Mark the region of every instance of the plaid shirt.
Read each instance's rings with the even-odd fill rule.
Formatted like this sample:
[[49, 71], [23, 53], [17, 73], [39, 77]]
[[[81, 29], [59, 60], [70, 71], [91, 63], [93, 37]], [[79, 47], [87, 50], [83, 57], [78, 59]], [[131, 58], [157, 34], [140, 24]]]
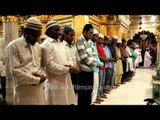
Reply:
[[94, 51], [94, 47], [91, 40], [86, 41], [84, 37], [83, 36], [82, 34], [78, 39], [76, 43], [77, 48], [80, 59], [81, 63], [80, 61], [80, 66], [82, 71], [87, 71], [85, 72], [93, 71], [93, 67], [97, 66], [96, 57], [96, 53]]

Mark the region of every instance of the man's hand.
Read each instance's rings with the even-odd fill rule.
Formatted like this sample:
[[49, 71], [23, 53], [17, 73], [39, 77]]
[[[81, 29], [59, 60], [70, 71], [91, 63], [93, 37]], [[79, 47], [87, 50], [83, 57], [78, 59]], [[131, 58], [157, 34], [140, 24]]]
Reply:
[[32, 73], [32, 75], [36, 77], [40, 77], [41, 75], [37, 73]]
[[[92, 62], [93, 65], [97, 66], [97, 62], [98, 61], [94, 60]], [[92, 67], [92, 66], [91, 65], [91, 67]]]
[[63, 65], [67, 67], [71, 67], [71, 65]]
[[40, 84], [44, 82], [46, 80], [46, 76], [42, 74], [40, 78]]
[[46, 80], [46, 76], [44, 74], [32, 73], [32, 75], [34, 75], [36, 77], [40, 77], [40, 84], [44, 82]]
[[78, 68], [75, 68], [74, 73], [78, 73], [82, 71]]
[[74, 73], [75, 69], [74, 67], [70, 66], [69, 69], [70, 67], [69, 72], [70, 73]]

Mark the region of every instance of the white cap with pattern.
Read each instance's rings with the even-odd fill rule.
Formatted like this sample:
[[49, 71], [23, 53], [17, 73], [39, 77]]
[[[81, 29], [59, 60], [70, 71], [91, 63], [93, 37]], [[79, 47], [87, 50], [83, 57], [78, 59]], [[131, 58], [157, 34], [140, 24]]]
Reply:
[[118, 36], [116, 35], [115, 35], [111, 38], [118, 40]]
[[104, 35], [103, 34], [99, 34], [98, 36], [99, 38], [103, 38], [104, 40]]
[[94, 29], [93, 30], [93, 34], [99, 34], [98, 30]]
[[24, 25], [24, 28], [27, 28], [39, 31], [43, 30], [42, 29], [42, 24], [38, 18], [34, 17], [30, 17], [29, 20], [28, 18]]
[[119, 40], [115, 43], [123, 43], [121, 42], [123, 41]]
[[60, 25], [57, 21], [53, 20], [51, 20], [47, 22], [46, 26], [46, 30], [47, 30], [53, 26], [59, 25], [60, 27]]

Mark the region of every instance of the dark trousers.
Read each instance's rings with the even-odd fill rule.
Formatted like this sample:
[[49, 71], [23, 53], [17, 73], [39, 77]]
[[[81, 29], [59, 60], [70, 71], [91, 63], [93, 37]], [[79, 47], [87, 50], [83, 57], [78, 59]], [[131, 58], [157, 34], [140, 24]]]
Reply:
[[78, 105], [82, 105], [85, 106], [83, 105], [87, 106], [91, 104], [91, 96], [93, 88], [93, 72], [85, 72], [83, 71], [79, 73], [79, 79], [78, 94]]
[[0, 83], [2, 87], [0, 90], [0, 92], [2, 95], [3, 99], [7, 98], [6, 97], [6, 80], [5, 76], [1, 76], [0, 78], [0, 82], [2, 83]]
[[121, 82], [123, 83], [125, 80], [127, 76], [126, 69], [126, 63], [127, 65], [126, 61], [122, 61], [123, 68], [123, 72]]
[[104, 91], [108, 90], [107, 89], [111, 89], [109, 87], [107, 88], [108, 84], [110, 87], [114, 85], [113, 76], [113, 72], [114, 72], [113, 68], [107, 68], [106, 70], [105, 83], [105, 87]]
[[71, 75], [72, 85], [73, 83], [75, 93], [78, 93], [78, 88], [79, 78], [79, 74], [77, 73], [78, 74], [74, 73], [69, 74]]
[[[106, 70], [106, 74], [105, 79], [107, 79], [105, 85], [108, 86], [108, 84], [111, 88], [114, 84], [114, 77], [115, 79], [114, 73], [114, 69], [112, 68], [107, 68]], [[110, 90], [110, 88], [107, 88], [106, 86], [106, 88]]]

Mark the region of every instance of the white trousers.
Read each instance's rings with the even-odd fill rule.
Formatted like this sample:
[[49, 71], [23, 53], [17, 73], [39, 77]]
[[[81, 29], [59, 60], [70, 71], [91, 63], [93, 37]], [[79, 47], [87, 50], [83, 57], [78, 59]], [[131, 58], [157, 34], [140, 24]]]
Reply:
[[92, 98], [92, 102], [91, 100], [92, 104], [96, 101], [98, 89], [99, 83], [99, 76], [98, 72], [94, 72], [94, 78], [93, 85]]

